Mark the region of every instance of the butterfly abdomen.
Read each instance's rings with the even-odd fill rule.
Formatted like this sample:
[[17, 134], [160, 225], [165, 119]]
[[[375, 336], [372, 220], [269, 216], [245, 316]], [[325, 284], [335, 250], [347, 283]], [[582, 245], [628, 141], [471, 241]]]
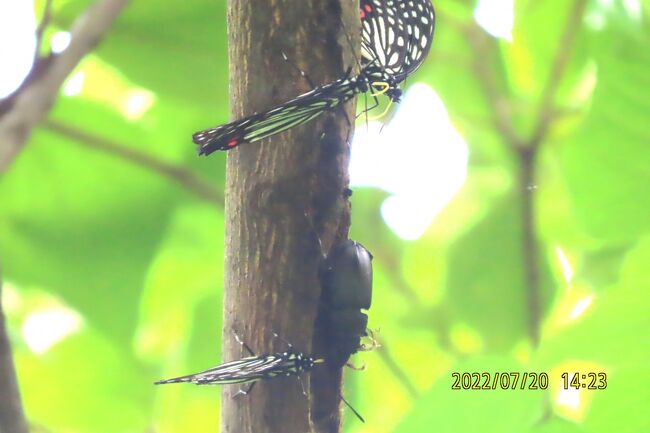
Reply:
[[175, 383], [179, 383], [192, 382], [193, 376], [194, 375], [190, 375], [186, 376], [183, 376], [169, 379], [161, 380], [154, 382], [155, 385], [164, 384]]

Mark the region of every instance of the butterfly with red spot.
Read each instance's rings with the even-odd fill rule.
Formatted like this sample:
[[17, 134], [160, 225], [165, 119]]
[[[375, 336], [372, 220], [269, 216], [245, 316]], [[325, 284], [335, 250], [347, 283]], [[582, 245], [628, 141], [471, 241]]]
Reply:
[[199, 145], [199, 155], [207, 155], [218, 150], [227, 151], [243, 143], [252, 143], [307, 122], [327, 111], [333, 110], [360, 93], [366, 92], [372, 88], [380, 92], [388, 90], [385, 84], [386, 79], [374, 65], [368, 65], [356, 76], [351, 76], [349, 69], [344, 77], [334, 82], [314, 89], [269, 110], [251, 115], [227, 124], [197, 132], [193, 136], [193, 141]]

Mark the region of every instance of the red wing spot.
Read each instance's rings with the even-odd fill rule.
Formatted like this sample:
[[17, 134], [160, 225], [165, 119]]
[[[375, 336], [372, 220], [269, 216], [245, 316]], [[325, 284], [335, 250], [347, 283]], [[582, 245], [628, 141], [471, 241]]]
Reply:
[[230, 148], [234, 147], [238, 144], [238, 140], [236, 139], [232, 139], [227, 143], [227, 147]]
[[373, 9], [371, 5], [367, 4], [364, 7], [367, 13], [371, 13]]

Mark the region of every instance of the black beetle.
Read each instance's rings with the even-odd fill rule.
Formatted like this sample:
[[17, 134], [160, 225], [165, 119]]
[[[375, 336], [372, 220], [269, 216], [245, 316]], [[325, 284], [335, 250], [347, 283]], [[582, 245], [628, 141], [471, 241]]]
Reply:
[[345, 365], [349, 357], [361, 348], [361, 338], [367, 335], [366, 329], [368, 320], [367, 315], [360, 310], [368, 310], [371, 306], [372, 292], [372, 254], [359, 243], [352, 240], [346, 240], [334, 246], [321, 265], [320, 274], [322, 289], [321, 299], [322, 303], [319, 323], [324, 334], [331, 343], [332, 350], [328, 357], [328, 364], [338, 368]]

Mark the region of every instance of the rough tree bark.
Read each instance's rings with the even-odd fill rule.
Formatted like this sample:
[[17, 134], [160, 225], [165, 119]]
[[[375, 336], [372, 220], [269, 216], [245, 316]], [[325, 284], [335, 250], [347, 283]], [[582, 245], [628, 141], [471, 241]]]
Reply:
[[[228, 153], [226, 196], [226, 261], [224, 305], [223, 360], [241, 358], [245, 354], [232, 337], [233, 330], [256, 352], [283, 351], [286, 345], [273, 337], [273, 331], [292, 343], [298, 351], [318, 354], [325, 342], [319, 340], [315, 346], [313, 333], [320, 295], [318, 273], [320, 250], [306, 212], [312, 215], [314, 226], [327, 250], [335, 241], [346, 238], [350, 222], [350, 209], [344, 191], [348, 184], [349, 138], [352, 132], [353, 104], [347, 104], [347, 113], [342, 110], [323, 116], [308, 124], [255, 144], [245, 144]], [[310, 76], [315, 85], [333, 81], [356, 63], [352, 48], [359, 45], [358, 5], [354, 2], [335, 0], [229, 0], [228, 16], [232, 114], [236, 117], [262, 110], [309, 90], [309, 84], [282, 56], [282, 52]], [[296, 378], [284, 378], [261, 383], [247, 396], [233, 399], [237, 386], [224, 387], [222, 398], [222, 433], [278, 433], [335, 432], [339, 430], [339, 399], [341, 372], [319, 365], [310, 376], [303, 376], [305, 396]]]

